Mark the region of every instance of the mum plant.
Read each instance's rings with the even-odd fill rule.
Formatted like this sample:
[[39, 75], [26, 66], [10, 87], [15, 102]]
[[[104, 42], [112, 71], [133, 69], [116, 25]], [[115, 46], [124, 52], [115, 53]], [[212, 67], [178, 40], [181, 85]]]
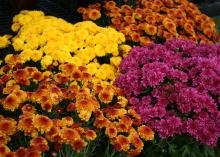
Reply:
[[[13, 18], [12, 30], [18, 34], [10, 40], [15, 51], [15, 54], [21, 56], [23, 63], [32, 62], [32, 65], [40, 65], [39, 68], [46, 69], [56, 68], [59, 65], [65, 62], [72, 63], [78, 66], [84, 65], [89, 69], [89, 73], [93, 75], [93, 81], [96, 83], [110, 84], [114, 81], [118, 66], [123, 57], [127, 54], [130, 49], [130, 46], [124, 45], [125, 39], [124, 35], [112, 28], [105, 28], [97, 26], [96, 24], [90, 21], [80, 22], [73, 25], [61, 19], [50, 16], [45, 16], [43, 12], [39, 11], [22, 11]], [[9, 54], [6, 58], [10, 58], [13, 54]]]
[[128, 41], [133, 44], [140, 44], [144, 45], [150, 42], [155, 41], [160, 43], [170, 39], [176, 38], [183, 39], [190, 39], [195, 41], [199, 43], [215, 43], [219, 41], [219, 36], [215, 28], [215, 23], [213, 19], [200, 12], [196, 5], [185, 0], [140, 0], [132, 1], [128, 0], [120, 1], [107, 1], [107, 0], [102, 3], [98, 3], [89, 5], [88, 8], [78, 8], [78, 12], [82, 14], [84, 20], [93, 20], [98, 23], [104, 25], [109, 25], [114, 28], [123, 33]]
[[13, 58], [14, 65], [8, 64], [1, 67], [0, 72], [0, 84], [1, 88], [0, 103], [0, 157], [23, 157], [60, 156], [58, 157], [71, 156], [112, 156], [122, 154], [126, 154], [130, 156], [138, 155], [142, 150], [144, 145], [143, 141], [153, 140], [154, 136], [154, 132], [147, 126], [141, 124], [140, 116], [132, 109], [125, 109], [128, 101], [121, 94], [120, 90], [113, 86], [103, 86], [99, 84], [94, 84], [90, 81], [91, 77], [86, 67], [80, 66], [78, 67], [70, 63], [64, 63], [59, 66], [59, 72], [54, 74], [49, 71], [40, 71], [35, 67], [25, 66], [19, 63], [18, 56]]
[[[206, 154], [200, 154], [200, 146], [203, 147], [200, 143], [207, 146], [207, 151], [214, 151], [209, 147], [216, 147], [220, 136], [220, 65], [220, 44], [213, 45], [205, 44], [196, 45], [193, 41], [185, 40], [172, 40], [167, 42], [163, 45], [157, 44], [150, 44], [144, 47], [137, 47], [132, 49], [128, 57], [123, 60], [120, 65], [120, 74], [115, 81], [115, 85], [121, 88], [129, 100], [130, 107], [138, 112], [142, 118], [143, 122], [148, 124], [159, 135], [159, 139], [165, 139], [169, 141], [176, 141], [176, 137], [180, 136], [185, 137], [181, 140], [187, 141], [186, 144], [179, 142], [176, 146], [170, 145], [169, 149], [170, 153], [178, 146], [182, 146], [181, 150], [174, 152], [178, 154], [181, 152], [186, 155], [199, 156], [210, 156], [209, 152]], [[195, 147], [191, 146], [196, 143]]]

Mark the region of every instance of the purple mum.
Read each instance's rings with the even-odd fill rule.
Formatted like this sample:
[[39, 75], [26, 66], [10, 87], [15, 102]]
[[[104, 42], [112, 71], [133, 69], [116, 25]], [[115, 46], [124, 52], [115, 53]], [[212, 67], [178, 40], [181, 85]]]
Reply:
[[167, 42], [163, 45], [157, 44], [153, 44], [143, 47], [137, 47], [132, 49], [128, 57], [123, 60], [120, 65], [120, 74], [115, 81], [115, 85], [121, 88], [129, 99], [130, 105], [141, 115], [143, 122], [148, 124], [157, 131], [162, 138], [178, 135], [185, 133], [189, 134], [199, 141], [210, 146], [215, 146], [220, 135], [220, 113], [219, 109], [220, 101], [220, 44], [212, 45], [204, 44], [198, 45], [191, 41], [183, 40], [172, 40]]

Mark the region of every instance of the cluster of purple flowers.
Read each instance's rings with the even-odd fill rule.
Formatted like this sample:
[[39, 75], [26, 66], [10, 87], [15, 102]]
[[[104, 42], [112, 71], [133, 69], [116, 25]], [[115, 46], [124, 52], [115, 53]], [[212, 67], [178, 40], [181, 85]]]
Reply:
[[132, 49], [128, 57], [123, 60], [120, 65], [120, 74], [115, 81], [115, 85], [121, 88], [126, 96], [129, 98], [129, 103], [141, 116], [144, 123], [148, 123], [153, 129], [159, 133], [160, 137], [165, 138], [172, 136], [184, 134], [189, 134], [197, 140], [210, 146], [215, 146], [220, 136], [220, 44], [212, 45], [204, 44], [198, 45], [191, 41], [183, 40], [170, 40], [162, 45], [158, 44], [151, 44], [144, 47], [136, 47]]

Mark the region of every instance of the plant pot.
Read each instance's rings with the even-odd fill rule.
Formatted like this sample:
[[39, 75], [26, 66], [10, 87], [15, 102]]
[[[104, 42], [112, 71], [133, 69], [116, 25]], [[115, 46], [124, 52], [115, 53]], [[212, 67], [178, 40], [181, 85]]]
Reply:
[[22, 10], [26, 9], [24, 10], [33, 9], [36, 4], [38, 0], [9, 0], [11, 6], [14, 11], [18, 11]]

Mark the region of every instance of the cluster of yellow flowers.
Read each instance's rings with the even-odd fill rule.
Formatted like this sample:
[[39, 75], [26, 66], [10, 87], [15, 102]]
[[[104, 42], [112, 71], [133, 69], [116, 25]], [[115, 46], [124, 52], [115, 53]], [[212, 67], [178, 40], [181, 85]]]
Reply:
[[61, 19], [50, 16], [45, 16], [43, 12], [39, 11], [22, 11], [13, 18], [12, 30], [19, 33], [12, 39], [12, 44], [15, 50], [21, 52], [19, 55], [21, 56], [24, 63], [31, 60], [35, 62], [40, 61], [42, 69], [46, 69], [49, 65], [55, 67], [61, 63], [66, 63], [64, 62], [72, 63], [76, 65], [86, 65], [90, 74], [94, 75], [94, 82], [98, 82], [102, 81], [106, 84], [110, 84], [114, 81], [118, 66], [123, 57], [127, 55], [131, 47], [122, 43], [126, 42], [124, 35], [112, 28], [105, 28], [97, 26], [96, 24], [90, 21], [80, 22], [73, 25]]
[[[0, 72], [1, 72], [0, 83], [2, 87], [3, 96], [0, 100], [1, 108], [7, 112], [17, 113], [17, 118], [3, 113], [0, 114], [0, 157], [7, 157], [11, 155], [22, 157], [29, 157], [33, 154], [37, 154], [33, 157], [40, 157], [42, 153], [54, 149], [49, 147], [48, 142], [61, 145], [64, 144], [71, 146], [76, 153], [80, 153], [83, 149], [87, 147], [89, 142], [94, 141], [103, 128], [106, 132], [101, 136], [106, 136], [117, 151], [126, 153], [133, 157], [142, 151], [144, 145], [143, 141], [153, 140], [154, 136], [154, 132], [147, 126], [141, 124], [141, 118], [134, 110], [126, 108], [128, 101], [122, 94], [121, 90], [113, 86], [103, 86], [99, 84], [94, 84], [90, 81], [92, 77], [87, 71], [86, 66], [76, 66], [70, 63], [65, 63], [58, 66], [60, 72], [55, 74], [48, 71], [41, 72], [35, 67], [28, 67], [20, 68], [20, 66], [7, 64], [1, 67]], [[15, 142], [13, 136], [16, 134], [24, 134], [24, 136], [31, 138], [30, 147], [26, 148], [22, 147], [15, 151], [9, 151], [14, 147], [7, 144]]]

